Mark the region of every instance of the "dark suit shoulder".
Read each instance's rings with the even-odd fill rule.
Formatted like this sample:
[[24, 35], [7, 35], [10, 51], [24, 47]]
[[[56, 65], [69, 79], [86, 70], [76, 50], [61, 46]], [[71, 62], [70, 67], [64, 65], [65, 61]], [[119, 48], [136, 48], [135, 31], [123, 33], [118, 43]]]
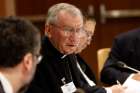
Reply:
[[115, 38], [118, 39], [122, 40], [123, 39], [133, 39], [139, 37], [140, 37], [140, 28], [138, 29], [134, 29], [127, 32], [122, 33], [116, 36]]

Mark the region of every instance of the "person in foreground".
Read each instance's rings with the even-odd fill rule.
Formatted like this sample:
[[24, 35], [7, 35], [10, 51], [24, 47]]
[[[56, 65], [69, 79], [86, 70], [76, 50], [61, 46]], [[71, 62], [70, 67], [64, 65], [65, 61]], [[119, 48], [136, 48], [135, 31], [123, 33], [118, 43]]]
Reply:
[[9, 17], [5, 18], [0, 18], [0, 59], [0, 93], [23, 93], [26, 89], [29, 84], [29, 83], [33, 77], [36, 67], [37, 63], [38, 65], [38, 60], [40, 48], [41, 44], [40, 45], [41, 38], [39, 32], [39, 30], [28, 21], [27, 20], [15, 17]]
[[95, 79], [93, 74], [92, 74], [85, 76], [88, 72], [86, 68], [87, 67], [85, 64], [84, 69], [81, 65], [81, 63], [85, 63], [74, 53], [77, 53], [80, 42], [81, 44], [80, 39], [85, 35], [82, 35], [87, 33], [85, 32], [83, 24], [84, 24], [83, 20], [83, 16], [80, 10], [76, 7], [70, 4], [64, 3], [60, 3], [52, 6], [48, 11], [47, 18], [45, 26], [45, 30], [46, 36], [44, 39], [42, 47], [42, 52], [43, 58], [41, 62], [38, 66], [36, 74], [27, 93], [72, 93], [76, 91], [78, 87], [79, 88], [83, 90], [87, 93], [111, 93], [106, 91], [112, 91], [112, 93], [120, 93], [123, 91], [123, 87], [118, 85], [114, 86], [110, 88], [102, 88], [95, 85], [94, 81]]
[[139, 72], [140, 71], [136, 72], [127, 68], [121, 66], [120, 63], [121, 62], [125, 63], [128, 66], [137, 70], [140, 70], [140, 63], [139, 65], [140, 57], [140, 28], [136, 29], [134, 29], [134, 30], [123, 33], [115, 37], [111, 51], [107, 60], [102, 71], [101, 76], [101, 81], [105, 83], [110, 85], [115, 84], [117, 80], [121, 82], [122, 84], [127, 80], [132, 79], [140, 81], [140, 76]]

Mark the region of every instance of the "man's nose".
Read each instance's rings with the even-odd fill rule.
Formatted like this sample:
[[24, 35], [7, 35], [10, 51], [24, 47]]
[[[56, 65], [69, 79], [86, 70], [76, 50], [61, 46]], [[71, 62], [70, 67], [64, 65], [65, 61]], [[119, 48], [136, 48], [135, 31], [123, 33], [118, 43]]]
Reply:
[[79, 43], [80, 39], [79, 34], [75, 32], [72, 34], [71, 34], [70, 38], [71, 42], [75, 43]]

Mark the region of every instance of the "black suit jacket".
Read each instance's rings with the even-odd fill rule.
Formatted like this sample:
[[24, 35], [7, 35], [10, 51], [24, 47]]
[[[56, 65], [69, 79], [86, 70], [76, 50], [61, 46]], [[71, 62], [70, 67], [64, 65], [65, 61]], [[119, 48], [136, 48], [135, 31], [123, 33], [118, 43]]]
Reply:
[[[64, 58], [62, 58], [63, 54], [62, 54], [54, 48], [47, 38], [45, 38], [43, 42], [44, 42], [42, 46], [42, 53], [43, 57], [42, 62], [38, 65], [36, 73], [34, 79], [29, 88], [27, 92], [28, 93], [62, 93], [61, 88], [61, 87], [63, 84], [64, 83], [60, 80], [64, 77], [66, 77], [66, 83], [73, 81], [75, 85], [77, 88], [81, 88], [85, 90], [86, 92], [87, 93], [106, 93], [104, 88], [100, 88], [96, 86], [92, 87], [89, 86], [81, 74], [79, 70], [76, 65], [76, 62], [74, 62], [75, 58], [74, 60], [75, 55], [69, 55]], [[81, 56], [76, 55], [77, 58], [82, 68], [90, 78], [91, 80], [95, 81], [95, 79], [94, 75], [91, 71], [88, 66], [80, 57]], [[67, 61], [68, 65], [64, 65], [63, 63], [66, 63]], [[70, 74], [69, 72], [70, 70]]]
[[131, 73], [135, 73], [133, 71], [126, 69], [118, 67], [114, 64], [116, 64], [116, 62], [121, 61], [125, 63], [129, 66], [136, 69], [140, 70], [140, 29], [137, 29], [130, 31], [122, 34], [116, 37], [114, 40], [112, 48], [108, 58], [103, 69], [101, 73], [101, 81], [107, 84], [110, 84], [111, 85], [116, 83], [116, 80], [118, 80], [122, 83], [124, 82]]

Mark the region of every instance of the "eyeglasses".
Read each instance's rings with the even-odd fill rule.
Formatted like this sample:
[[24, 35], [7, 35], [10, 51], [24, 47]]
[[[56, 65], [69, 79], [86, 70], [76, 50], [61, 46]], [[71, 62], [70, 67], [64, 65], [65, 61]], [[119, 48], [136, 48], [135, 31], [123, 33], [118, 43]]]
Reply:
[[43, 57], [41, 56], [43, 55], [38, 54], [40, 55], [35, 55], [37, 59], [37, 63], [38, 65], [41, 61]]
[[87, 44], [88, 42], [88, 46], [92, 40], [92, 37], [94, 33], [93, 32], [93, 31], [84, 30], [86, 31], [87, 38], [88, 40]]
[[88, 38], [92, 38], [93, 34], [93, 31], [91, 31], [85, 30], [86, 34]]
[[57, 25], [53, 24], [50, 24], [57, 28], [65, 32], [66, 35], [69, 35], [71, 33], [75, 33], [79, 34], [82, 33], [86, 33], [84, 28], [82, 27], [78, 28], [66, 27], [61, 27]]

